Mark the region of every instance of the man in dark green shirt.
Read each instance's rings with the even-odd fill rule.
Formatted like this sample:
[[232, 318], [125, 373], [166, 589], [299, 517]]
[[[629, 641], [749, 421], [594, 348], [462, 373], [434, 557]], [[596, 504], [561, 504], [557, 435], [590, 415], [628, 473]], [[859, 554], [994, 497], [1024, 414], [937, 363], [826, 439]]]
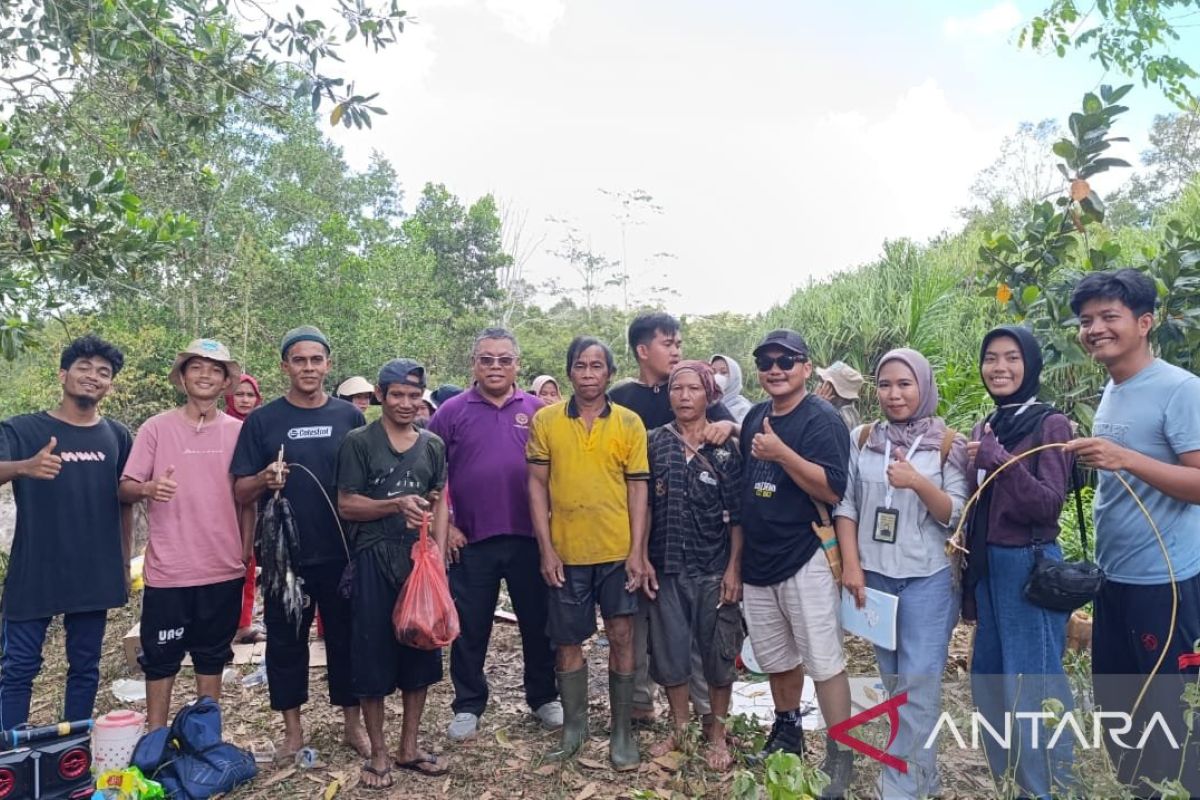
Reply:
[[[420, 650], [399, 644], [392, 629], [392, 609], [412, 569], [410, 552], [422, 522], [432, 512], [432, 536], [444, 555], [447, 527], [445, 446], [440, 437], [414, 425], [426, 386], [424, 369], [417, 361], [396, 358], [382, 367], [375, 390], [384, 410], [380, 419], [347, 435], [339, 452], [338, 501], [340, 515], [352, 523], [350, 537], [354, 570], [352, 602], [354, 625], [352, 644], [352, 688], [359, 698], [371, 746], [371, 758], [363, 767], [362, 781], [369, 787], [384, 788], [392, 786], [392, 765], [430, 776], [444, 775], [448, 768], [434, 756], [418, 750], [417, 737], [428, 687], [442, 679], [441, 650]], [[385, 698], [398, 688], [403, 694], [403, 716], [400, 748], [393, 756], [387, 750], [383, 727]]]

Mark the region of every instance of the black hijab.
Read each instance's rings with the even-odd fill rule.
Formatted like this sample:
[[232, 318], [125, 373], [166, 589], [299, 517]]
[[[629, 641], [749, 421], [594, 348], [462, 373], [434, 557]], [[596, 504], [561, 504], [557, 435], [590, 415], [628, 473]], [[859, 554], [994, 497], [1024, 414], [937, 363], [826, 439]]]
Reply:
[[[1043, 359], [1038, 341], [1029, 329], [1018, 326], [1000, 326], [989, 331], [983, 338], [980, 353], [980, 371], [989, 344], [998, 338], [1007, 337], [1015, 340], [1021, 351], [1024, 367], [1023, 379], [1014, 394], [999, 397], [989, 391], [997, 407], [986, 420], [1001, 445], [1010, 452], [1018, 443], [1039, 431], [1045, 418], [1057, 411], [1050, 403], [1031, 402], [1039, 392]], [[991, 484], [981, 495], [972, 514], [968, 543], [969, 554], [965, 581], [964, 616], [973, 620], [974, 598], [974, 587], [987, 573], [986, 546], [993, 488]]]
[[1024, 405], [1038, 395], [1043, 364], [1043, 359], [1038, 341], [1029, 329], [1019, 326], [1000, 326], [988, 332], [983, 338], [980, 354], [980, 371], [989, 344], [998, 338], [1007, 337], [1015, 340], [1021, 351], [1024, 367], [1023, 379], [1015, 392], [1000, 398], [988, 391], [997, 405], [996, 410], [988, 417], [987, 421], [1000, 443], [1006, 450], [1010, 450], [1022, 440], [1039, 429], [1044, 418], [1056, 410], [1051, 405], [1043, 403]]

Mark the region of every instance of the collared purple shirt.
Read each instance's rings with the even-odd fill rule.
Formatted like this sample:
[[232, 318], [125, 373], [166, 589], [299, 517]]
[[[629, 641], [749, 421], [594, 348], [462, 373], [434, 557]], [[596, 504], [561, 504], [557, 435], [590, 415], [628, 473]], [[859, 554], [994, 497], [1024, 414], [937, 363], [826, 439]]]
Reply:
[[499, 408], [473, 387], [444, 403], [429, 421], [429, 429], [443, 439], [446, 445], [450, 491], [455, 523], [471, 543], [504, 534], [533, 536], [527, 484], [528, 470], [525, 453], [532, 416], [544, 405], [538, 398], [519, 389]]

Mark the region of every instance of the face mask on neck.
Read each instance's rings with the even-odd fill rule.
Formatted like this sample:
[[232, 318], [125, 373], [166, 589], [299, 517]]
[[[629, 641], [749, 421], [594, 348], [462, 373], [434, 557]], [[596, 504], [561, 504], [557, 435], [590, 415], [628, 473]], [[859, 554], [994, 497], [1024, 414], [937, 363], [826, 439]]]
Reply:
[[728, 376], [723, 374], [714, 374], [714, 379], [716, 384], [723, 393], [725, 391], [728, 385]]

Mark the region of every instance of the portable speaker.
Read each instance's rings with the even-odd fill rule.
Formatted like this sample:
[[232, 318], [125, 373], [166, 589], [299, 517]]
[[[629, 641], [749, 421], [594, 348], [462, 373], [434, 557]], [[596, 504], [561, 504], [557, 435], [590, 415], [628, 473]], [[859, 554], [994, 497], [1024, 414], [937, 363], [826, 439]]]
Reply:
[[92, 797], [94, 786], [90, 770], [92, 761], [89, 734], [83, 733], [34, 744], [0, 754], [0, 800], [81, 800]]

